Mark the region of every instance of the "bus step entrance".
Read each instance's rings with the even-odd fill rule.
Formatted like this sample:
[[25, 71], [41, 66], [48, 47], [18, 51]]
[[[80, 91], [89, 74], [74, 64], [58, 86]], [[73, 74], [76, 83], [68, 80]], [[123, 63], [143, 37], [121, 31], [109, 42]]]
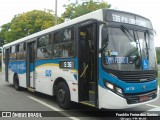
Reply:
[[95, 82], [89, 82], [89, 101], [95, 101]]
[[89, 100], [91, 101], [95, 101], [95, 91], [89, 91]]
[[84, 104], [90, 106], [95, 107], [95, 101], [82, 101], [79, 103]]
[[89, 90], [94, 91], [95, 91], [95, 82], [89, 82]]
[[33, 92], [35, 92], [35, 88], [29, 87], [28, 86], [28, 91]]

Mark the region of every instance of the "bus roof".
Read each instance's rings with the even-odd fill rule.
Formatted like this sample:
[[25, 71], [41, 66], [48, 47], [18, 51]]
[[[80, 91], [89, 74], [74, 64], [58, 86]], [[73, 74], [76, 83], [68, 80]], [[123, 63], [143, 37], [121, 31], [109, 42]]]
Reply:
[[[30, 35], [25, 37], [12, 42], [4, 45], [3, 48], [8, 47], [15, 44], [23, 42], [27, 40], [29, 40], [33, 38], [35, 38], [41, 35], [43, 35], [50, 32], [63, 28], [69, 26], [73, 25], [77, 23], [79, 23], [86, 20], [90, 19], [94, 19], [101, 20], [102, 22], [103, 18], [102, 13], [102, 9], [98, 10], [97, 10], [93, 12], [86, 14], [88, 15], [83, 15], [74, 19], [68, 21], [57, 25], [41, 31]], [[95, 17], [98, 16], [100, 17]]]
[[[28, 40], [30, 40], [42, 35], [44, 35], [44, 34], [52, 32], [65, 27], [74, 25], [75, 24], [91, 19], [96, 19], [94, 20], [101, 21], [106, 20], [106, 22], [122, 22], [123, 24], [123, 21], [116, 21], [115, 19], [111, 19], [114, 17], [110, 14], [113, 13], [119, 15], [121, 18], [121, 20], [124, 15], [126, 18], [127, 14], [129, 16], [135, 17], [136, 16], [140, 18], [141, 19], [148, 20], [146, 21], [150, 22], [149, 19], [143, 17], [132, 13], [116, 10], [108, 9], [100, 9], [95, 11], [94, 11], [90, 13], [86, 14], [76, 18], [63, 23], [57, 25], [41, 31], [30, 35], [17, 40], [10, 43], [4, 45], [3, 48], [8, 47], [12, 45], [27, 41]], [[132, 25], [134, 25], [133, 23]]]

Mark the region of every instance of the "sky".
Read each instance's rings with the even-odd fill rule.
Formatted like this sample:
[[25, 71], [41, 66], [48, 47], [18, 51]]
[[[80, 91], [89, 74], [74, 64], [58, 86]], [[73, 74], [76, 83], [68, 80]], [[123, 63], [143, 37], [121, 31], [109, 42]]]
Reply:
[[[157, 13], [160, 11], [159, 2], [158, 0], [98, 0], [101, 1], [107, 1], [110, 5], [111, 3], [113, 9], [121, 10], [130, 12], [138, 14], [150, 19], [152, 22], [153, 26], [156, 31], [156, 35], [155, 40], [156, 38], [155, 46], [160, 46], [160, 21], [160, 15]], [[1, 0], [0, 3], [0, 26], [11, 21], [15, 14], [16, 15], [25, 12], [33, 10], [39, 10], [50, 9], [55, 10], [55, 0]], [[75, 3], [76, 1], [76, 0], [57, 0], [58, 2], [58, 12], [57, 10], [59, 17], [65, 10], [63, 6], [64, 4]], [[82, 2], [84, 0], [79, 0], [77, 1]]]

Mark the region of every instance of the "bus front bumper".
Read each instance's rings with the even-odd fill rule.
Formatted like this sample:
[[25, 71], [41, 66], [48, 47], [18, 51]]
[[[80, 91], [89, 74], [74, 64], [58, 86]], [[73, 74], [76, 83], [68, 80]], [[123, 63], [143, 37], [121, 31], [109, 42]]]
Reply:
[[99, 108], [102, 109], [100, 108], [111, 109], [122, 109], [135, 107], [140, 105], [147, 104], [151, 102], [155, 101], [159, 99], [159, 86], [157, 89], [157, 93], [156, 93], [157, 95], [154, 99], [147, 101], [139, 103], [132, 104], [128, 104], [126, 99], [125, 98], [120, 96], [109, 90], [103, 88], [99, 86], [98, 89], [99, 87]]

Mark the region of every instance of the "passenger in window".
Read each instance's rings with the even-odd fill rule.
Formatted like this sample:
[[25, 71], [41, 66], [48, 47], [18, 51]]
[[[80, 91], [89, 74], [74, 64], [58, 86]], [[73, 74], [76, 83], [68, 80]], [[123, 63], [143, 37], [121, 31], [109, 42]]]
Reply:
[[49, 54], [46, 48], [43, 48], [43, 58], [49, 58]]
[[73, 57], [74, 55], [74, 44], [72, 43], [70, 43], [68, 47], [69, 49], [68, 48], [69, 52], [69, 57]]
[[56, 51], [55, 49], [55, 53], [56, 57], [62, 57], [62, 50], [60, 46], [57, 46]]
[[37, 59], [43, 59], [43, 52], [41, 51], [44, 51], [40, 48], [41, 49], [37, 49]]
[[68, 53], [68, 49], [67, 51], [66, 47], [64, 47], [63, 51], [62, 55], [63, 53], [63, 57], [69, 57]]

